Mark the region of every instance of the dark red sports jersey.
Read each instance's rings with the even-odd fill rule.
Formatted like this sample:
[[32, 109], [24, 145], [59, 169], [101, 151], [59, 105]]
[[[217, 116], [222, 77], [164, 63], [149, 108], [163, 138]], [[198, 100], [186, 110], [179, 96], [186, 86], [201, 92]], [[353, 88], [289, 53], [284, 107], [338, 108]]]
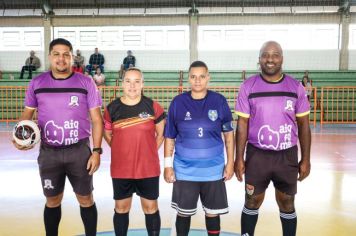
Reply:
[[111, 176], [114, 178], [123, 178], [138, 179], [152, 177], [160, 175], [160, 170], [158, 153], [155, 135], [155, 125], [165, 118], [165, 113], [163, 109], [160, 105], [149, 98], [142, 96], [141, 100], [138, 104], [131, 106], [123, 104], [119, 98], [110, 103], [106, 108], [104, 114], [105, 130], [112, 130], [111, 151]]

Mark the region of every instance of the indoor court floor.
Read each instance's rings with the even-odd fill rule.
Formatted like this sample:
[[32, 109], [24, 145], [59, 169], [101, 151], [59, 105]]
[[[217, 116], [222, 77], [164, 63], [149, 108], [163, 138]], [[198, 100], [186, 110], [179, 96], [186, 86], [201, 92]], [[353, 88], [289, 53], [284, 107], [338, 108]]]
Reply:
[[[310, 176], [298, 185], [298, 193], [296, 197], [296, 207], [298, 219], [298, 228], [297, 235], [306, 236], [356, 236], [356, 126], [325, 126], [321, 128], [312, 128], [312, 170]], [[0, 236], [38, 236], [45, 235], [42, 217], [44, 204], [37, 165], [38, 145], [32, 150], [26, 152], [15, 149], [10, 142], [12, 125], [2, 124], [0, 130]], [[113, 235], [112, 217], [114, 209], [114, 203], [112, 199], [112, 187], [109, 169], [110, 163], [110, 151], [107, 145], [104, 145], [104, 152], [100, 169], [94, 175], [94, 196], [98, 211], [98, 235]], [[240, 218], [244, 196], [244, 185], [238, 182], [235, 177], [227, 184], [230, 213], [221, 217], [221, 230], [228, 235], [239, 235], [240, 229]], [[267, 191], [265, 202], [260, 209], [259, 219], [256, 229], [256, 236], [281, 236], [281, 228], [278, 209], [274, 199], [273, 185], [271, 183]], [[84, 234], [78, 206], [69, 183], [67, 182], [62, 207], [62, 219], [60, 225], [60, 235], [66, 236]], [[162, 221], [162, 235], [174, 235], [175, 230], [169, 231], [174, 226], [175, 212], [170, 206], [172, 185], [165, 183], [161, 177], [159, 205]], [[145, 226], [144, 215], [140, 208], [139, 200], [135, 195], [130, 215], [130, 223], [131, 235], [145, 235]], [[204, 235], [205, 224], [203, 211], [200, 206], [198, 213], [192, 219], [192, 235]], [[163, 158], [163, 149], [160, 148], [160, 158]]]

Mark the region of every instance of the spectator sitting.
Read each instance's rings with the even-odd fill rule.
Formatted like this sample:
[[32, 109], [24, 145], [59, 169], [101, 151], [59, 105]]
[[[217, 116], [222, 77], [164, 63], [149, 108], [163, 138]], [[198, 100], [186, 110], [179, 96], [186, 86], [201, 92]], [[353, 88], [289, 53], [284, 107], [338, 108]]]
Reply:
[[95, 53], [91, 55], [89, 61], [89, 65], [86, 66], [86, 70], [88, 70], [91, 75], [92, 73], [92, 71], [99, 67], [100, 68], [102, 72], [104, 72], [104, 68], [103, 64], [105, 63], [105, 60], [103, 55], [99, 53], [98, 48], [95, 48]]
[[85, 70], [84, 75], [92, 79], [93, 79], [92, 75], [88, 72], [90, 71]]
[[130, 50], [127, 51], [127, 56], [124, 58], [123, 63], [120, 68], [119, 75], [119, 76], [121, 80], [124, 76], [125, 71], [129, 68], [134, 67], [135, 67], [135, 65], [136, 61], [135, 56], [132, 55], [132, 51]]
[[105, 79], [105, 75], [101, 73], [101, 69], [98, 67], [97, 66], [96, 72], [93, 77], [94, 80], [97, 86], [101, 86], [104, 85]]
[[305, 75], [302, 80], [302, 84], [306, 90], [308, 101], [310, 101], [310, 97], [312, 92], [312, 87], [311, 82], [308, 77], [308, 76]]
[[81, 66], [79, 65], [81, 64], [75, 63], [74, 64], [72, 67], [72, 71], [75, 72], [83, 74], [83, 67]]
[[30, 57], [27, 58], [25, 62], [25, 64], [22, 68], [20, 76], [20, 79], [23, 79], [23, 77], [25, 70], [30, 72], [29, 73], [28, 79], [32, 79], [32, 71], [36, 71], [41, 65], [40, 63], [40, 59], [39, 58], [35, 56], [35, 52], [33, 50], [31, 51], [30, 52]]
[[76, 51], [76, 56], [74, 56], [74, 64], [79, 66], [83, 68], [82, 73], [84, 72], [84, 56], [81, 55], [81, 52], [78, 48]]

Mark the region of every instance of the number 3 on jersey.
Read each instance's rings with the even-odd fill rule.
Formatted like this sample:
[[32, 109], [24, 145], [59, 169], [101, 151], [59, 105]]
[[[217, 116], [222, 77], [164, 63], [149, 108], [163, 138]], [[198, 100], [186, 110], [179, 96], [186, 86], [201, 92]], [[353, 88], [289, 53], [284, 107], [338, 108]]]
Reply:
[[198, 137], [203, 137], [203, 128], [201, 127], [199, 128], [198, 129]]

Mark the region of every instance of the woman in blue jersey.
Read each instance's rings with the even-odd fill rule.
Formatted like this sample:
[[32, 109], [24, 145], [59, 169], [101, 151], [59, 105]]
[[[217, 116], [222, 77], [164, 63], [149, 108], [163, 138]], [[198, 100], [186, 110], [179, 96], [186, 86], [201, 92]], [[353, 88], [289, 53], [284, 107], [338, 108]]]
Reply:
[[[228, 207], [225, 182], [233, 177], [234, 147], [232, 120], [232, 115], [225, 97], [218, 93], [208, 90], [207, 86], [210, 79], [207, 65], [203, 62], [197, 61], [191, 64], [189, 70], [189, 82], [191, 86], [191, 90], [175, 97], [170, 106], [165, 131], [164, 158], [164, 177], [167, 183], [173, 183], [173, 193], [171, 206], [177, 210], [176, 227], [178, 236], [188, 235], [190, 227], [191, 216], [196, 213], [198, 198], [200, 197], [206, 217], [206, 227], [209, 235], [220, 235], [220, 214], [228, 213]], [[224, 149], [224, 142], [222, 137], [223, 132], [227, 157], [227, 161], [225, 164]], [[174, 159], [172, 154], [175, 148]]]

